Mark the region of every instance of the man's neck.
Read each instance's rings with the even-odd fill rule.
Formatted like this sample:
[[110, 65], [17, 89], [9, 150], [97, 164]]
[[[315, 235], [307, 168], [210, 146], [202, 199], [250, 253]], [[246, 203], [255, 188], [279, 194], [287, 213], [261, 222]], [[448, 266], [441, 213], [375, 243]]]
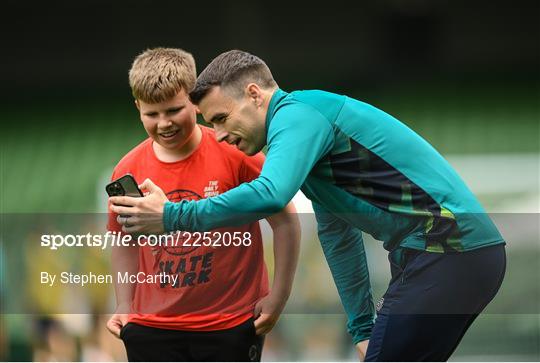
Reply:
[[264, 116], [263, 121], [264, 119], [266, 124], [267, 113], [268, 113], [271, 100], [274, 94], [278, 89], [277, 85], [276, 87], [266, 90], [263, 91], [264, 96], [263, 99], [262, 109], [264, 110]]

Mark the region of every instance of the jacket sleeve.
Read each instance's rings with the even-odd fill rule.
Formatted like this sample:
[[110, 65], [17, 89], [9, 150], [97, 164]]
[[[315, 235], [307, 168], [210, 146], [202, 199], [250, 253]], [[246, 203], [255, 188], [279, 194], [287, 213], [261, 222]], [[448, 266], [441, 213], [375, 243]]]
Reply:
[[367, 262], [363, 243], [362, 232], [330, 213], [318, 204], [312, 203], [318, 225], [318, 236], [335, 283], [343, 306], [347, 316], [347, 330], [352, 336], [354, 344], [370, 338], [372, 328], [374, 324], [375, 312]]

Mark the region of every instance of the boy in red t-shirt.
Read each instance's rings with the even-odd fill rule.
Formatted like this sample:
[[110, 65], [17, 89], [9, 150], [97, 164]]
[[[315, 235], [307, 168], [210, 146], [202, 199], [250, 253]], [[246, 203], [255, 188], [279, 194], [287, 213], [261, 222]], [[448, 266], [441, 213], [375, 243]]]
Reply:
[[[294, 207], [291, 203], [282, 212], [267, 219], [274, 233], [275, 272], [273, 286], [269, 292], [260, 229], [258, 223], [198, 233], [179, 232], [173, 236], [174, 243], [151, 246], [149, 239], [135, 247], [114, 247], [112, 253], [112, 267], [116, 277], [115, 286], [118, 307], [106, 327], [124, 342], [129, 360], [160, 361], [260, 361], [264, 334], [268, 333], [277, 321], [290, 293], [298, 256], [300, 229]], [[143, 125], [149, 137], [124, 156], [114, 169], [112, 180], [130, 172], [143, 189], [150, 190], [157, 184], [171, 201], [193, 200], [214, 196], [256, 178], [260, 172], [264, 159], [262, 153], [249, 157], [231, 145], [217, 142], [213, 130], [196, 124], [196, 107], [189, 101], [188, 94], [195, 84], [196, 76], [195, 63], [191, 54], [179, 49], [158, 48], [145, 51], [136, 58], [129, 73], [129, 81]], [[115, 232], [123, 230], [115, 214], [110, 211], [108, 229]], [[136, 279], [136, 283], [123, 283], [128, 275]]]

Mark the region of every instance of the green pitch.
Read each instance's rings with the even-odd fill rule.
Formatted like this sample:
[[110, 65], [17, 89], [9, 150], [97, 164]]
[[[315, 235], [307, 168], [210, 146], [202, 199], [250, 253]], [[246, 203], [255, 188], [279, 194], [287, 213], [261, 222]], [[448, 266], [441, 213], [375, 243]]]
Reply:
[[[115, 103], [99, 101], [86, 101], [84, 105], [71, 102], [60, 103], [57, 108], [38, 105], [7, 108], [3, 114], [3, 120], [9, 120], [2, 132], [1, 154], [1, 189], [0, 212], [93, 212], [97, 210], [98, 180], [129, 150], [146, 136], [131, 100], [127, 95]], [[534, 92], [529, 89], [473, 89], [459, 90], [439, 85], [435, 87], [413, 90], [389, 90], [383, 95], [362, 91], [350, 95], [371, 103], [396, 116], [419, 133], [445, 155], [449, 154], [538, 152], [538, 120], [540, 116]]]

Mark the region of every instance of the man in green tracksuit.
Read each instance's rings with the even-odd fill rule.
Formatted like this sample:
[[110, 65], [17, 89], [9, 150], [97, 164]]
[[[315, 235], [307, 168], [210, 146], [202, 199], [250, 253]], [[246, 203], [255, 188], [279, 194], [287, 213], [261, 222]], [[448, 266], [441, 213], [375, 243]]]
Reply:
[[[267, 65], [256, 56], [235, 49], [216, 57], [200, 75], [189, 98], [198, 106], [206, 121], [213, 124], [218, 139], [234, 145], [250, 156], [267, 145], [267, 156], [260, 177], [216, 197], [194, 202], [170, 203], [149, 180], [142, 185], [151, 192], [145, 198], [135, 199], [127, 197], [111, 198], [115, 213], [132, 216], [120, 219], [125, 231], [143, 233], [182, 230], [206, 231], [221, 226], [247, 223], [282, 209], [300, 188], [312, 202], [318, 224], [319, 238], [348, 318], [348, 327], [361, 357], [367, 360], [447, 360], [474, 319], [497, 293], [504, 275], [505, 265], [504, 240], [478, 201], [445, 159], [427, 142], [397, 119], [370, 105], [348, 97], [321, 91], [299, 91], [288, 93], [278, 88]], [[389, 252], [392, 274], [388, 290], [378, 306], [376, 321], [361, 230], [382, 241]]]

